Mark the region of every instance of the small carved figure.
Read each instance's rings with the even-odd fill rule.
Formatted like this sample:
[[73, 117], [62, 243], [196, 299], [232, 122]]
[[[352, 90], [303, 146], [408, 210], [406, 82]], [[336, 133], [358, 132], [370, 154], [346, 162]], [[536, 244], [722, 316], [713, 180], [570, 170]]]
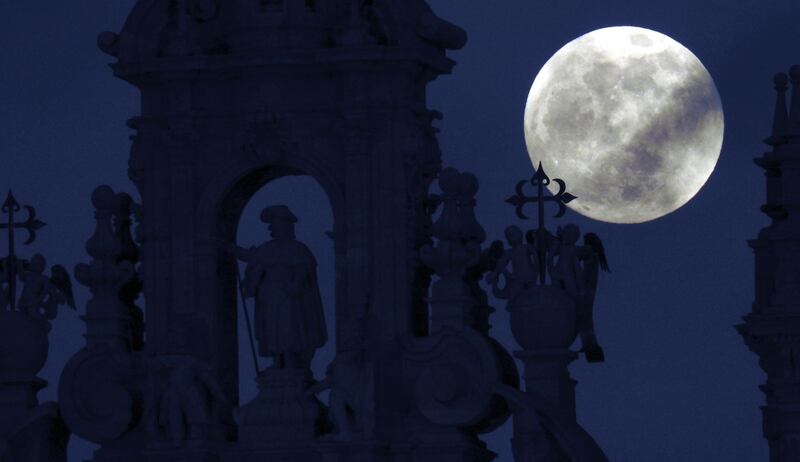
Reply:
[[23, 283], [23, 287], [19, 302], [19, 309], [34, 318], [52, 320], [57, 316], [57, 306], [66, 304], [73, 309], [75, 308], [70, 279], [66, 269], [60, 265], [54, 265], [51, 269], [51, 274], [49, 278], [43, 274], [46, 268], [46, 261], [41, 254], [35, 254], [27, 264], [22, 264], [20, 269], [19, 276]]
[[[523, 233], [519, 227], [513, 225], [505, 228], [505, 235], [510, 248], [506, 250], [491, 273], [487, 277], [487, 282], [492, 285], [494, 295], [499, 298], [510, 299], [523, 290], [535, 284], [538, 276], [538, 259], [535, 248], [530, 244], [523, 241]], [[502, 273], [505, 279], [505, 285], [501, 290], [498, 286], [499, 277]], [[511, 263], [511, 273], [506, 269]]]
[[295, 238], [294, 224], [298, 220], [288, 207], [280, 205], [264, 208], [260, 220], [268, 224], [272, 239], [258, 247], [247, 249], [235, 247], [236, 256], [247, 263], [243, 285], [245, 297], [254, 297], [256, 301], [254, 320], [255, 335], [259, 345], [259, 355], [273, 357], [273, 368], [308, 368], [315, 351], [328, 340], [323, 308], [316, 277], [316, 261], [309, 249]]
[[327, 368], [326, 377], [321, 381], [309, 388], [308, 393], [317, 394], [330, 388], [330, 417], [333, 424], [334, 433], [330, 438], [338, 440], [346, 440], [355, 435], [368, 433], [368, 427], [372, 419], [372, 376], [367, 367], [366, 354], [364, 350], [338, 352], [336, 357]]
[[587, 361], [592, 362], [602, 362], [604, 358], [604, 353], [597, 340], [594, 328], [593, 317], [593, 307], [598, 281], [599, 270], [610, 272], [602, 242], [596, 234], [587, 232], [584, 236], [584, 245], [579, 250], [578, 256], [582, 263], [582, 291], [578, 300], [577, 313], [577, 327], [581, 338], [582, 348], [586, 355]]
[[[149, 427], [151, 431], [159, 428], [163, 429], [171, 442], [177, 444], [186, 440], [210, 438], [209, 429], [214, 425], [222, 423], [217, 409], [227, 401], [221, 388], [210, 367], [188, 356], [171, 361], [172, 358], [166, 358], [166, 364], [155, 364], [156, 369], [167, 367], [168, 373], [165, 387], [156, 403], [151, 403]], [[155, 385], [151, 380], [151, 386]]]
[[4, 259], [0, 259], [0, 311], [8, 309], [10, 304], [10, 292], [7, 281], [8, 273], [5, 268], [7, 259], [3, 258]]
[[558, 258], [551, 270], [551, 279], [554, 285], [559, 286], [569, 294], [573, 299], [577, 300], [582, 290], [583, 281], [582, 280], [580, 264], [578, 257], [578, 249], [575, 245], [580, 236], [580, 231], [577, 225], [572, 224], [568, 224], [559, 232], [559, 244], [557, 250], [557, 254]]

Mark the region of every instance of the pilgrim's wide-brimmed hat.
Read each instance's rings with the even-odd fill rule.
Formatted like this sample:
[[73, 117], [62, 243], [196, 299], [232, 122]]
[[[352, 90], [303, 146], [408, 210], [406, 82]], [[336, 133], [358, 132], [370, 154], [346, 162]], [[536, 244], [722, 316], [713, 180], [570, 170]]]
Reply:
[[276, 205], [264, 208], [261, 214], [261, 221], [265, 223], [284, 222], [288, 222], [293, 223], [297, 222], [297, 218], [286, 205]]

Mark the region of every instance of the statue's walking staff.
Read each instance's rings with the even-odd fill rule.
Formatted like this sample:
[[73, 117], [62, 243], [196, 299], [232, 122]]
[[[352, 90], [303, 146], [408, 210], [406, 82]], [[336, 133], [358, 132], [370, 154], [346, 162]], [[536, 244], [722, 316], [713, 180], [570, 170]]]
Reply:
[[255, 343], [250, 320], [249, 311], [247, 307], [246, 300], [238, 263], [236, 261], [236, 270], [237, 282], [241, 299], [242, 307], [246, 324], [248, 335], [256, 376], [260, 376], [260, 369], [258, 363]]
[[2, 212], [8, 215], [8, 219], [7, 223], [0, 223], [0, 229], [8, 229], [8, 255], [4, 262], [5, 270], [8, 286], [8, 306], [11, 311], [15, 310], [16, 304], [16, 291], [17, 263], [15, 253], [15, 229], [24, 229], [28, 231], [28, 239], [24, 242], [25, 246], [30, 244], [36, 239], [36, 231], [46, 224], [36, 218], [36, 212], [34, 208], [27, 205], [23, 207], [28, 211], [28, 217], [26, 221], [18, 223], [14, 222], [15, 213], [20, 211], [21, 207], [14, 197], [11, 191], [9, 190], [7, 197], [2, 205]]

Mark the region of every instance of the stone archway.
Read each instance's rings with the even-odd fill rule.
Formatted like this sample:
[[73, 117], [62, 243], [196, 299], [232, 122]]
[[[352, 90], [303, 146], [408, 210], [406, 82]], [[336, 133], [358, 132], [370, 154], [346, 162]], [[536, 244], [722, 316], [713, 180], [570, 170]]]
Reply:
[[205, 272], [197, 278], [210, 282], [204, 290], [211, 296], [208, 301], [212, 302], [216, 327], [217, 355], [211, 359], [216, 365], [222, 385], [234, 403], [238, 401], [238, 343], [237, 322], [240, 310], [237, 304], [236, 262], [234, 258], [219, 249], [219, 243], [235, 243], [239, 221], [245, 206], [258, 191], [268, 184], [281, 178], [295, 176], [308, 176], [318, 183], [328, 199], [333, 217], [333, 231], [330, 235], [334, 246], [334, 265], [336, 269], [333, 308], [336, 319], [342, 304], [344, 275], [341, 269], [346, 256], [340, 239], [344, 234], [342, 229], [344, 201], [338, 182], [330, 170], [319, 169], [312, 160], [295, 155], [291, 162], [271, 166], [259, 165], [255, 162], [236, 165], [223, 172], [208, 193], [217, 199], [201, 202], [208, 205], [199, 209], [198, 223], [212, 231], [211, 242], [217, 249], [211, 251], [204, 257], [209, 260], [196, 266], [197, 271]]

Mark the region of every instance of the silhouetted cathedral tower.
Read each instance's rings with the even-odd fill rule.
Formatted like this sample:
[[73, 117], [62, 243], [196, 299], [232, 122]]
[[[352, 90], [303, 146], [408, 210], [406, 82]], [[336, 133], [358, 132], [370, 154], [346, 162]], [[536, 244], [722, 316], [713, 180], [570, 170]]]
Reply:
[[[769, 442], [770, 462], [790, 462], [800, 460], [800, 66], [793, 66], [789, 73], [789, 80], [785, 74], [776, 74], [774, 81], [777, 94], [772, 134], [764, 141], [773, 148], [754, 162], [765, 170], [767, 203], [760, 209], [771, 218], [771, 223], [759, 232], [758, 238], [748, 242], [755, 253], [755, 297], [751, 313], [744, 317], [745, 323], [737, 326], [746, 343], [759, 357], [759, 365], [768, 374], [767, 383], [760, 387], [766, 396], [766, 406], [762, 407], [764, 436]], [[786, 102], [787, 82], [793, 84], [789, 111]]]
[[[453, 67], [445, 52], [465, 45], [466, 33], [435, 15], [424, 0], [138, 0], [120, 33], [104, 32], [97, 41], [101, 49], [115, 58], [113, 73], [141, 90], [141, 114], [128, 121], [133, 131], [128, 171], [141, 200], [100, 185], [92, 195], [96, 226], [85, 246], [91, 261], [75, 266], [75, 279], [92, 291], [82, 319], [86, 325], [85, 346], [66, 363], [59, 382], [58, 401], [39, 408], [14, 389], [17, 416], [45, 408], [47, 428], [34, 428], [12, 445], [20, 453], [36, 443], [58, 455], [32, 455], [25, 462], [62, 461], [67, 430], [99, 445], [92, 462], [489, 462], [496, 457], [480, 437], [513, 419], [512, 451], [517, 462], [608, 462], [602, 450], [576, 419], [575, 384], [567, 368], [579, 355], [570, 349], [580, 330], [583, 343], [589, 337], [599, 264], [605, 259], [601, 243], [569, 223], [552, 234], [544, 225], [544, 204], [558, 205], [560, 218], [572, 196], [563, 190], [550, 198], [543, 190], [550, 180], [541, 164], [532, 178], [519, 183], [512, 201], [521, 220], [524, 207], [538, 204], [540, 221], [532, 235], [513, 225], [505, 231], [509, 247], [499, 240], [484, 248], [487, 235], [475, 213], [479, 181], [474, 174], [443, 167], [433, 121], [442, 116], [426, 106], [426, 84]], [[294, 232], [303, 223], [286, 204], [265, 204], [260, 217], [270, 232], [264, 243], [246, 249], [235, 244], [240, 215], [255, 192], [270, 181], [290, 175], [308, 175], [322, 186], [333, 213], [333, 229], [325, 230], [335, 251], [335, 295], [323, 301], [318, 288], [316, 258]], [[239, 400], [238, 297], [253, 301], [246, 320], [256, 367], [257, 396], [246, 403]], [[506, 302], [518, 350], [511, 353], [490, 334], [490, 292]], [[323, 377], [312, 377], [310, 361], [336, 330], [336, 354]], [[22, 391], [35, 394], [40, 356], [32, 354]], [[583, 345], [588, 360], [603, 361], [602, 350], [595, 339]], [[271, 367], [258, 371], [257, 356], [272, 359]], [[334, 312], [335, 327], [327, 325], [323, 306]], [[525, 182], [537, 188], [536, 197], [522, 191]], [[19, 323], [38, 322], [17, 311]]]

